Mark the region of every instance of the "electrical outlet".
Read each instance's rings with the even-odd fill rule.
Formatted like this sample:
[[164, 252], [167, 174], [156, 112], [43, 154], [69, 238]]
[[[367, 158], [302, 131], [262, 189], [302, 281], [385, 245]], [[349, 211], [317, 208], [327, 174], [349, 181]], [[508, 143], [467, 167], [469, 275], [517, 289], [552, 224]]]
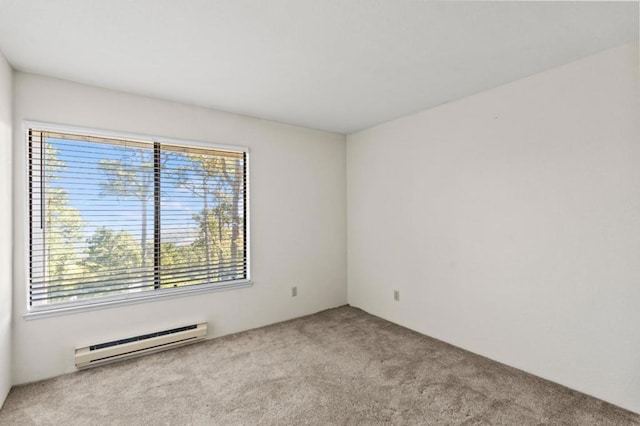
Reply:
[[291, 289], [291, 295], [292, 297], [296, 297], [297, 295], [297, 286], [293, 286]]
[[399, 290], [394, 290], [394, 299], [395, 301], [399, 301], [400, 299], [400, 294]]

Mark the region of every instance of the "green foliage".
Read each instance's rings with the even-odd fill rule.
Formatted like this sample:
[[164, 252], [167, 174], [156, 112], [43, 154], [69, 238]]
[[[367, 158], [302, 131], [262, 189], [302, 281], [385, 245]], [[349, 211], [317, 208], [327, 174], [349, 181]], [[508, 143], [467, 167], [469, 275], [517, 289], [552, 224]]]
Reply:
[[49, 187], [46, 191], [45, 218], [47, 233], [47, 269], [50, 274], [57, 276], [63, 275], [69, 272], [78, 262], [78, 252], [74, 249], [82, 242], [83, 236], [82, 230], [83, 222], [80, 212], [75, 208], [69, 206], [65, 189]]
[[66, 164], [57, 158], [57, 150], [49, 143], [45, 143], [45, 161], [46, 165], [44, 182], [45, 188], [44, 213], [47, 247], [45, 262], [45, 269], [48, 277], [53, 279], [70, 274], [76, 273], [78, 269], [79, 257], [76, 247], [83, 242], [83, 234], [82, 229], [84, 224], [80, 212], [76, 208], [69, 206], [68, 201], [67, 191], [56, 186], [57, 174], [66, 168]]
[[[203, 199], [203, 208], [199, 214], [193, 215], [193, 219], [198, 223], [198, 237], [193, 244], [194, 249], [198, 251], [203, 258], [204, 264], [209, 265], [227, 265], [238, 260], [243, 254], [239, 247], [243, 246], [239, 230], [242, 219], [238, 214], [240, 199], [240, 181], [243, 171], [240, 166], [240, 160], [229, 160], [223, 157], [211, 156], [190, 153], [185, 155], [189, 160], [189, 165], [177, 169], [174, 173], [175, 178], [179, 186], [189, 191], [195, 196]], [[216, 281], [233, 278], [237, 275], [231, 266], [211, 273], [206, 277], [208, 281]]]
[[103, 271], [124, 270], [130, 270], [140, 265], [140, 255], [139, 246], [135, 239], [127, 231], [121, 231], [117, 232], [108, 228], [103, 227], [96, 230], [94, 234], [87, 240], [86, 258], [84, 259], [83, 264], [87, 272], [93, 273]]
[[194, 268], [200, 264], [201, 257], [195, 249], [193, 244], [189, 244], [177, 245], [173, 243], [162, 243], [161, 246], [161, 288], [167, 288], [178, 287], [184, 284], [185, 278], [191, 275]]
[[162, 264], [163, 268], [169, 268], [183, 263], [185, 259], [185, 251], [183, 247], [178, 247], [176, 244], [168, 242], [162, 242], [161, 245], [161, 254]]

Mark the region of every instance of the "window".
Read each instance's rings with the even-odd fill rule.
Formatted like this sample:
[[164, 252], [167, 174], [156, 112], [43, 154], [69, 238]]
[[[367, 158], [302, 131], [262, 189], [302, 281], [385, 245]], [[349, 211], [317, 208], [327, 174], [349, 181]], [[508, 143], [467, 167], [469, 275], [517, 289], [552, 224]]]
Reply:
[[44, 126], [28, 127], [29, 263], [29, 307], [35, 310], [168, 294], [207, 288], [229, 287], [248, 282], [247, 187], [247, 151], [154, 141], [141, 138], [120, 138], [96, 132], [66, 131]]

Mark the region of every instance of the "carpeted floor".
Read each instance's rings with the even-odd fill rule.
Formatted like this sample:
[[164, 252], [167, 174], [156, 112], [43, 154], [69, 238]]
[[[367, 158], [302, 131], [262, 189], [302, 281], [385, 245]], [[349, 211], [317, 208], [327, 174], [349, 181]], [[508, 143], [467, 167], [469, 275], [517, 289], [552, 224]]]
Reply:
[[411, 331], [350, 307], [341, 307], [298, 319], [153, 355], [14, 388], [0, 412], [0, 425], [108, 425], [215, 424], [224, 425], [285, 424], [420, 424], [509, 425], [557, 424], [568, 425], [640, 424], [640, 416], [587, 396]]

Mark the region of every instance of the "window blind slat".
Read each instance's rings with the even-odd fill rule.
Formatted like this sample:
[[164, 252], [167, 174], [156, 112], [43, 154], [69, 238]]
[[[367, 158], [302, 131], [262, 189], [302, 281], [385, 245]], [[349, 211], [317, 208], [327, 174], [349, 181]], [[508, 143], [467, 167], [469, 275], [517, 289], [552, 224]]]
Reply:
[[[93, 291], [98, 289], [102, 292], [111, 291], [120, 287], [125, 288], [149, 284], [153, 286], [154, 278], [153, 272], [147, 275], [136, 277], [130, 277], [126, 282], [120, 279], [96, 282], [84, 282], [80, 285], [70, 285], [50, 287], [48, 286], [33, 288], [30, 292], [33, 296], [52, 295], [70, 292], [79, 293], [85, 291]], [[211, 272], [205, 270], [201, 270], [195, 273], [190, 272], [180, 275], [169, 275], [161, 285], [174, 284], [188, 282], [192, 283], [195, 282], [201, 283], [203, 279], [207, 278], [212, 279]], [[246, 272], [246, 266], [238, 266], [222, 271], [222, 274], [217, 277], [216, 281], [225, 281], [231, 276], [235, 277]]]
[[[86, 273], [80, 274], [67, 274], [55, 279], [49, 279], [45, 280], [45, 277], [40, 275], [34, 275], [32, 282], [32, 289], [40, 288], [52, 288], [71, 285], [70, 281], [82, 281], [83, 285], [104, 282], [107, 280], [124, 279], [128, 277], [132, 277], [144, 275], [153, 275], [153, 266], [148, 267], [128, 270], [119, 270], [117, 269], [101, 271], [100, 278], [97, 278]], [[230, 262], [217, 263], [208, 265], [201, 263], [174, 265], [167, 267], [161, 267], [160, 269], [163, 274], [181, 274], [196, 273], [203, 270], [210, 271], [213, 267], [216, 270], [226, 270], [230, 268], [234, 268], [246, 266], [246, 262], [242, 261], [228, 261]]]

